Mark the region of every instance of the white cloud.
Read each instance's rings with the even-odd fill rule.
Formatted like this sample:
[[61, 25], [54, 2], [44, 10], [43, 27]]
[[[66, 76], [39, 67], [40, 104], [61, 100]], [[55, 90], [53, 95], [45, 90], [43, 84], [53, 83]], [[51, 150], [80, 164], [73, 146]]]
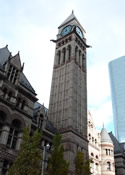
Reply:
[[108, 101], [96, 108], [95, 105], [93, 108], [91, 105], [90, 111], [93, 117], [94, 121], [95, 124], [98, 129], [101, 129], [103, 127], [103, 123], [105, 127], [106, 128], [108, 129], [108, 125], [110, 122], [111, 124], [113, 119], [112, 114], [112, 106], [111, 101], [108, 100]]

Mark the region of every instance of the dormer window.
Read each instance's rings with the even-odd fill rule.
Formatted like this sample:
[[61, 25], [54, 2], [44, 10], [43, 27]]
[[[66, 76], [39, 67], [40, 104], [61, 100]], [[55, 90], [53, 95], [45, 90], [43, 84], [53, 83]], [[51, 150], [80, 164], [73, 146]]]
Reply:
[[8, 80], [14, 84], [15, 84], [18, 76], [18, 72], [19, 72], [16, 68], [11, 65], [10, 64], [7, 75]]

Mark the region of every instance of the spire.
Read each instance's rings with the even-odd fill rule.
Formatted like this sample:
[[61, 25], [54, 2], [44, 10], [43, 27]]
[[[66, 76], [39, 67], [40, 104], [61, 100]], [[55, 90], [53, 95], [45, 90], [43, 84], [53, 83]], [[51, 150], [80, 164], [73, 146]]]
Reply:
[[108, 142], [112, 143], [112, 141], [106, 129], [103, 127], [101, 131], [101, 142]]
[[[66, 19], [58, 28], [58, 29], [64, 26], [74, 20], [75, 20], [74, 25], [79, 25], [82, 30], [86, 33], [84, 29], [81, 25], [77, 18], [76, 17], [74, 13], [74, 10], [72, 10], [72, 12], [68, 18], [66, 18]], [[73, 24], [72, 23], [72, 25], [73, 25]]]
[[78, 21], [74, 14], [74, 13], [73, 9], [72, 12], [70, 16], [57, 28], [59, 28], [66, 24], [74, 19], [76, 19]]

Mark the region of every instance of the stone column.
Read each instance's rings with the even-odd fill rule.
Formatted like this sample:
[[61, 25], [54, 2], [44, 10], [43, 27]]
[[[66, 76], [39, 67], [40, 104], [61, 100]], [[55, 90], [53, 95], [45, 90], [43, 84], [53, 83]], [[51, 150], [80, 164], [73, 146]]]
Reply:
[[5, 144], [6, 146], [7, 142], [10, 129], [10, 127], [6, 125], [4, 126], [3, 127], [1, 137], [1, 143], [0, 141], [1, 144]]
[[18, 132], [18, 137], [16, 145], [16, 150], [20, 150], [20, 145], [22, 140], [23, 134], [23, 132], [19, 133]]

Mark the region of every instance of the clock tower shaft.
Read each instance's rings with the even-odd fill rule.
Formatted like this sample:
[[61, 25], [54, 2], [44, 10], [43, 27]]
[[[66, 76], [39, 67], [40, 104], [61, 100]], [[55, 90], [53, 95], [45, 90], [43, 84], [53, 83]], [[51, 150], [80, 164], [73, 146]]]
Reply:
[[84, 36], [85, 31], [84, 30], [73, 13], [59, 26], [59, 29], [56, 42], [55, 57], [53, 71], [50, 99], [49, 108], [49, 119], [59, 131], [62, 135], [62, 141], [64, 145], [65, 153], [65, 158], [70, 164], [70, 171], [72, 174], [75, 170], [75, 159], [77, 151], [80, 150], [84, 152], [86, 159], [88, 155], [87, 127], [87, 80], [86, 57], [86, 40]]

